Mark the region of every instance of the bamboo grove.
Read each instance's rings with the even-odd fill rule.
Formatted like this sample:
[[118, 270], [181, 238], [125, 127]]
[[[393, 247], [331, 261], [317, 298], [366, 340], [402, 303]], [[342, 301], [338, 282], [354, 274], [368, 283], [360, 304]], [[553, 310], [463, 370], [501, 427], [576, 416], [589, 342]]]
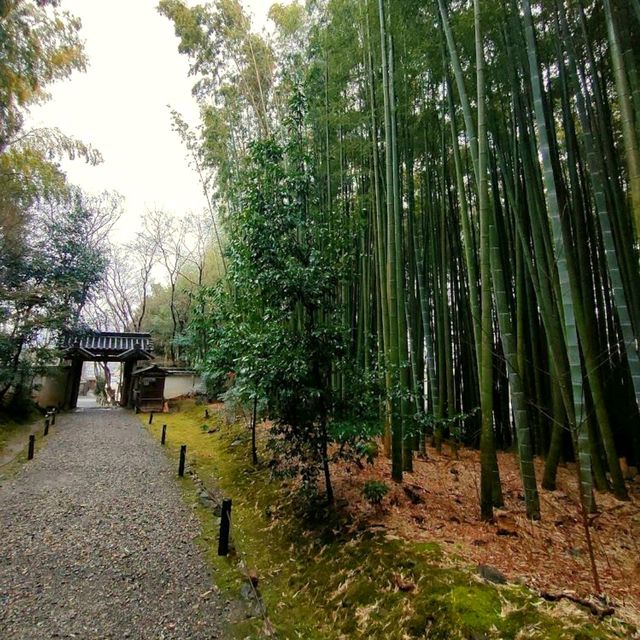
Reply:
[[[308, 100], [307, 129], [317, 207], [351, 244], [348, 273], [333, 293], [348, 335], [350, 353], [362, 374], [377, 372], [386, 390], [379, 399], [393, 479], [400, 482], [430, 440], [438, 448], [445, 441], [481, 448], [481, 517], [489, 520], [502, 501], [497, 449], [513, 449], [518, 455], [527, 512], [532, 519], [540, 517], [539, 486], [552, 491], [559, 462], [575, 462], [585, 510], [595, 509], [594, 488], [627, 499], [622, 467], [640, 464], [640, 359], [640, 277], [637, 252], [640, 229], [640, 0], [335, 0], [273, 6], [270, 15], [276, 28], [272, 36], [256, 36], [238, 3], [228, 0], [190, 8], [176, 0], [164, 0], [160, 10], [172, 19], [199, 80], [195, 90], [203, 109], [201, 155], [215, 182], [216, 202], [226, 219], [235, 216], [234, 182], [250, 141], [280, 129], [286, 113], [286, 94], [293, 76], [300, 77]], [[331, 382], [338, 394], [351, 380], [336, 371]], [[544, 459], [544, 472], [537, 478], [533, 459]]]

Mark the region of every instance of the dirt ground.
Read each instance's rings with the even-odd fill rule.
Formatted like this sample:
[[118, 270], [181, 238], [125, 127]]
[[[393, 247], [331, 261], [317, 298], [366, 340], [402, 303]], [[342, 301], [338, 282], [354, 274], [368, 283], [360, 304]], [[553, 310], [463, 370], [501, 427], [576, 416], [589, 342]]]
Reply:
[[[583, 526], [580, 518], [575, 470], [570, 464], [558, 470], [557, 491], [540, 490], [542, 520], [534, 523], [526, 517], [516, 455], [501, 452], [498, 457], [505, 501], [505, 508], [496, 512], [496, 524], [481, 523], [479, 508], [479, 455], [477, 451], [460, 449], [457, 460], [447, 449], [440, 454], [430, 447], [427, 460], [415, 459], [413, 473], [407, 473], [401, 486], [390, 481], [390, 461], [381, 455], [373, 465], [360, 470], [356, 465], [337, 464], [334, 473], [336, 495], [345, 501], [355, 520], [386, 529], [388, 533], [406, 540], [437, 541], [452, 560], [489, 565], [498, 569], [511, 581], [524, 583], [536, 591], [553, 593], [568, 592], [580, 596], [593, 595], [594, 587]], [[589, 518], [602, 594], [627, 618], [637, 623], [640, 617], [640, 476], [629, 483], [630, 502], [621, 502], [609, 494], [597, 493], [598, 512]], [[361, 497], [364, 482], [374, 479], [385, 481], [391, 488], [381, 508], [372, 507]], [[542, 478], [543, 460], [536, 461], [537, 478]]]

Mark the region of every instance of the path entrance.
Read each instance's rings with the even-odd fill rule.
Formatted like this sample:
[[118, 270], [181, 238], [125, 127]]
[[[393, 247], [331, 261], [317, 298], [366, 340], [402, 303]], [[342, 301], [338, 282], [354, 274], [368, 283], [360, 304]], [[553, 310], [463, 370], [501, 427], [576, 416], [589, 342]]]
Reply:
[[195, 541], [200, 525], [183, 501], [166, 457], [133, 415], [121, 409], [80, 409], [73, 414], [61, 414], [42, 449], [16, 475], [0, 484], [0, 638], [19, 640], [44, 640], [49, 638], [206, 640], [223, 637], [221, 629], [227, 613]]
[[90, 392], [82, 396], [78, 396], [77, 403], [77, 407], [81, 409], [95, 409], [100, 407], [97, 398], [93, 392]]
[[93, 331], [77, 335], [70, 335], [65, 339], [63, 352], [64, 358], [71, 363], [67, 375], [65, 394], [63, 405], [67, 409], [78, 407], [78, 398], [84, 362], [100, 362], [104, 363], [115, 362], [121, 363], [120, 407], [132, 407], [132, 375], [137, 362], [153, 359], [153, 345], [150, 333], [128, 332], [97, 332]]

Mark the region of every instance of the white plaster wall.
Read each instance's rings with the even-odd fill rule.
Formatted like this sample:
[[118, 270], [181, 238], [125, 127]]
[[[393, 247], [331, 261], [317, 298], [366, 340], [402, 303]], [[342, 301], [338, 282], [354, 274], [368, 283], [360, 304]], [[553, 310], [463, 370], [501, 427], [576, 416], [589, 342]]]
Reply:
[[165, 399], [170, 399], [189, 394], [203, 391], [203, 386], [200, 377], [196, 375], [176, 375], [172, 376], [168, 376], [165, 380], [165, 384], [164, 395]]
[[37, 377], [34, 381], [33, 399], [39, 406], [44, 407], [57, 406], [63, 403], [65, 398], [67, 368], [59, 367], [61, 368], [51, 367], [47, 375]]

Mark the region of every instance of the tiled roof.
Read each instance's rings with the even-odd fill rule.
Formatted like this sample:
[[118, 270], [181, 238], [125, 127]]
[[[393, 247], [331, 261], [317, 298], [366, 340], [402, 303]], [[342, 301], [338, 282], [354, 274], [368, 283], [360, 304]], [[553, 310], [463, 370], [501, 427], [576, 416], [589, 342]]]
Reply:
[[105, 354], [119, 354], [136, 348], [136, 345], [140, 349], [149, 353], [153, 351], [153, 345], [150, 333], [126, 332], [122, 333], [118, 332], [93, 332], [95, 333], [86, 334], [79, 336], [70, 336], [65, 340], [64, 345], [67, 349], [77, 347], [81, 349], [89, 351], [94, 354], [98, 353]]
[[137, 376], [154, 375], [162, 377], [167, 375], [167, 370], [159, 366], [154, 364], [134, 371], [132, 376]]

